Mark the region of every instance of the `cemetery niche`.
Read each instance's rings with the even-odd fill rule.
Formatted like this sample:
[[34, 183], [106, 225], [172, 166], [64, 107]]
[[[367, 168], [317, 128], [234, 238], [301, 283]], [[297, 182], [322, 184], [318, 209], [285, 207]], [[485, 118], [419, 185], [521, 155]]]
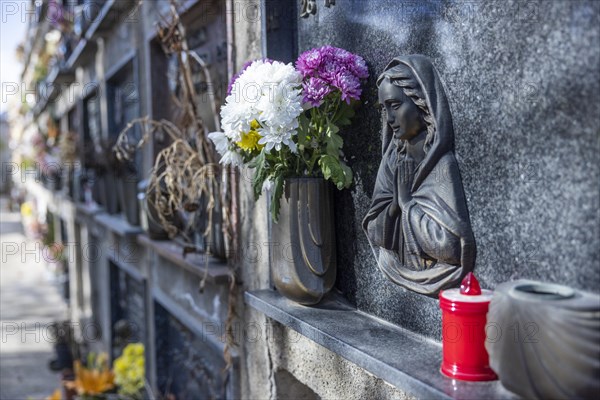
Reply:
[[[55, 399], [285, 399], [438, 399], [592, 398], [600, 389], [600, 299], [599, 186], [600, 2], [589, 0], [558, 1], [320, 0], [26, 0], [32, 12], [22, 47], [24, 97], [19, 95], [7, 118], [18, 120], [0, 140], [0, 154], [15, 152], [5, 165], [13, 167], [11, 194], [27, 239], [42, 240], [42, 256], [56, 261], [27, 265], [24, 275], [39, 267], [54, 276], [65, 313], [53, 326], [67, 328], [55, 347]], [[18, 296], [8, 296], [16, 303], [39, 291], [21, 289], [34, 280], [17, 281]], [[46, 398], [49, 392], [7, 396], [11, 398]], [[96, 391], [83, 387], [84, 377], [95, 377]], [[37, 298], [41, 313], [51, 308]]]

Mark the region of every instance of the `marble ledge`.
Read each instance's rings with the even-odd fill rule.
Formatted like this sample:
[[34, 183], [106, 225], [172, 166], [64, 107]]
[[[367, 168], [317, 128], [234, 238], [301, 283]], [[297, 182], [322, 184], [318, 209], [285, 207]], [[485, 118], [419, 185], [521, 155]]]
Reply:
[[272, 290], [245, 292], [245, 302], [250, 306], [282, 324], [294, 330], [403, 391], [418, 398], [453, 399], [517, 399], [518, 397], [504, 388], [498, 381], [486, 382], [465, 382], [453, 380], [442, 375], [439, 370], [442, 356], [442, 349], [439, 343], [425, 339], [416, 334], [366, 314], [357, 310], [338, 294], [331, 294], [317, 306], [310, 307], [302, 306], [287, 299]]
[[25, 185], [25, 189], [31, 196], [35, 197], [38, 201], [42, 201], [46, 203], [48, 208], [52, 213], [65, 220], [71, 220], [74, 216], [77, 205], [73, 200], [73, 199], [63, 192], [63, 190], [53, 190], [49, 189], [37, 181], [28, 181]]
[[[225, 284], [229, 282], [229, 269], [226, 262], [206, 254], [189, 253], [184, 256], [182, 247], [178, 244], [169, 240], [152, 240], [145, 234], [136, 235], [138, 244], [152, 250], [161, 257], [184, 269], [203, 278], [206, 273], [207, 282], [215, 284]], [[208, 270], [205, 264], [208, 262]]]
[[138, 226], [134, 226], [129, 224], [124, 217], [118, 214], [113, 215], [106, 213], [100, 213], [94, 217], [95, 221], [100, 225], [118, 235], [125, 238], [129, 239], [134, 238], [139, 234], [143, 232], [142, 228]]
[[[116, 23], [123, 20], [123, 16], [128, 10], [133, 8], [136, 4], [136, 1], [126, 0], [106, 0], [99, 11], [99, 12], [85, 33], [84, 37], [88, 42], [92, 42], [97, 38], [109, 31]], [[133, 15], [126, 15], [127, 19], [133, 17]]]
[[79, 202], [74, 205], [78, 214], [78, 216], [87, 217], [93, 216], [100, 213], [104, 211], [104, 209], [100, 206], [95, 203], [85, 203]]

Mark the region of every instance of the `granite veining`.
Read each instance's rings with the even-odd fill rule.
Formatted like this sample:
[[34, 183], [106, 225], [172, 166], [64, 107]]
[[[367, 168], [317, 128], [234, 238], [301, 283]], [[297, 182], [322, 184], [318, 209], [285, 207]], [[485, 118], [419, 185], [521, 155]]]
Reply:
[[521, 278], [560, 283], [596, 293], [600, 290], [599, 172], [600, 96], [600, 3], [592, 1], [442, 1], [346, 0], [329, 9], [322, 6], [313, 18], [302, 19], [299, 23], [299, 51], [327, 44], [344, 48], [366, 58], [371, 76], [365, 87], [363, 104], [358, 111], [355, 124], [344, 132], [344, 150], [357, 179], [352, 189], [336, 193], [335, 200], [338, 255], [338, 289], [359, 309], [434, 339], [441, 338], [440, 316], [437, 301], [405, 290], [387, 281], [379, 271], [360, 223], [368, 209], [381, 154], [380, 121], [375, 80], [389, 60], [396, 55], [419, 53], [431, 57], [445, 85], [454, 122], [456, 151], [478, 251], [475, 272], [484, 288], [492, 288], [505, 281]]

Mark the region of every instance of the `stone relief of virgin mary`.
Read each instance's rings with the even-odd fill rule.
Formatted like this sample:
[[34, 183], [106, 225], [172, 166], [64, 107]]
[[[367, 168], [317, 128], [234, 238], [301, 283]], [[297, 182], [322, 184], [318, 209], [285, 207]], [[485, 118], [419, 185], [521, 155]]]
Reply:
[[383, 117], [382, 142], [382, 157], [369, 210], [362, 224], [380, 268], [387, 277], [395, 283], [418, 293], [434, 296], [441, 290], [458, 284], [464, 275], [474, 268], [476, 250], [458, 165], [454, 153], [454, 137], [452, 119], [445, 93], [437, 72], [428, 58], [418, 54], [395, 58], [377, 80]]

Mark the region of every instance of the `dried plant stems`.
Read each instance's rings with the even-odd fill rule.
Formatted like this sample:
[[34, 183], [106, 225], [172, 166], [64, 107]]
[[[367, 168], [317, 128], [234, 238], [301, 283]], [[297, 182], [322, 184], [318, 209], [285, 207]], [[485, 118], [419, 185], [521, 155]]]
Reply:
[[[186, 243], [193, 243], [192, 233], [196, 230], [198, 218], [205, 219], [203, 236], [208, 237], [212, 234], [214, 213], [217, 206], [222, 210], [223, 233], [226, 243], [230, 243], [234, 230], [230, 213], [230, 168], [224, 169], [220, 166], [212, 143], [208, 139], [208, 131], [201, 117], [193, 79], [192, 60], [199, 65], [209, 88], [208, 92], [216, 129], [220, 130], [219, 115], [210, 72], [205, 62], [195, 53], [189, 50], [185, 37], [185, 30], [181, 22], [175, 2], [171, 0], [170, 17], [162, 16], [162, 22], [158, 27], [158, 37], [165, 53], [175, 55], [178, 62], [178, 90], [173, 96], [173, 101], [179, 113], [173, 122], [163, 119], [158, 121], [145, 117], [131, 120], [119, 135], [115, 148], [118, 157], [128, 159], [151, 138], [167, 134], [171, 144], [158, 152], [150, 174], [146, 195], [148, 207], [155, 209], [155, 217], [148, 211], [148, 217], [156, 220], [172, 239], [179, 235]], [[236, 345], [233, 334], [233, 324], [236, 318], [237, 284], [235, 268], [230, 270], [229, 301], [226, 324], [224, 356], [226, 363], [225, 373], [230, 371], [233, 363], [230, 349]], [[138, 125], [142, 134], [139, 140], [133, 140], [128, 134]], [[208, 257], [206, 257], [206, 270], [198, 288], [202, 290], [208, 276]], [[185, 212], [189, 218], [181, 218]]]

